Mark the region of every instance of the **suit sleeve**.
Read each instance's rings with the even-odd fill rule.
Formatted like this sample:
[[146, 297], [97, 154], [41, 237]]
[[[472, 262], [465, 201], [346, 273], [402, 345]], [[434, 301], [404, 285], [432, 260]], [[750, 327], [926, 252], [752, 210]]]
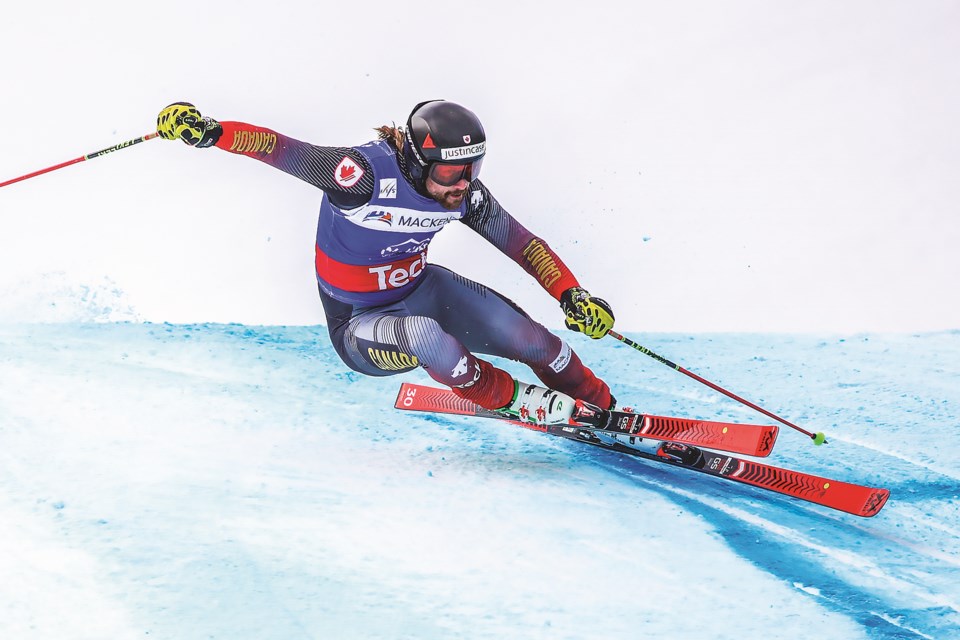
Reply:
[[372, 196], [374, 184], [373, 172], [365, 158], [353, 148], [319, 146], [303, 142], [276, 132], [270, 129], [240, 122], [222, 121], [223, 132], [215, 146], [223, 150], [256, 159], [296, 177], [322, 190], [332, 197], [342, 200], [356, 197], [359, 203], [365, 202]]
[[461, 221], [467, 225], [516, 262], [527, 272], [538, 280], [545, 290], [558, 301], [565, 290], [579, 285], [578, 281], [569, 269], [543, 239], [530, 232], [506, 211], [493, 197], [488, 189], [477, 179], [471, 184], [470, 191], [471, 202], [467, 214]]

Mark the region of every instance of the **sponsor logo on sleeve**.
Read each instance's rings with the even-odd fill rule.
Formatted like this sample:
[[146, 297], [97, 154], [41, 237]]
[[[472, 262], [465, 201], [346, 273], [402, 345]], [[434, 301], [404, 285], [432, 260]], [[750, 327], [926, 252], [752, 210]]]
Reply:
[[357, 184], [364, 175], [365, 171], [350, 158], [345, 156], [337, 166], [334, 171], [334, 176], [336, 183], [345, 188], [350, 188]]
[[271, 132], [239, 130], [235, 132], [231, 146], [230, 151], [241, 153], [264, 153], [269, 154], [273, 152], [277, 144], [277, 135]]
[[471, 192], [471, 209], [476, 210], [482, 208], [484, 202], [484, 198], [482, 190], [478, 189]]
[[527, 262], [533, 268], [544, 287], [548, 288], [558, 281], [562, 277], [562, 273], [553, 256], [538, 240], [534, 239], [524, 248], [522, 255]]

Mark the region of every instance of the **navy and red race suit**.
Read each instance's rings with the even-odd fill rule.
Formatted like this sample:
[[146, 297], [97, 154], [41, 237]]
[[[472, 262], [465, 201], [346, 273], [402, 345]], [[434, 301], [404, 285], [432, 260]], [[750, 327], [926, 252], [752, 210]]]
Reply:
[[495, 200], [481, 180], [473, 180], [459, 209], [449, 210], [416, 190], [407, 177], [402, 157], [390, 142], [380, 140], [356, 147], [325, 147], [302, 142], [268, 129], [239, 122], [221, 122], [224, 131], [215, 145], [221, 149], [255, 158], [320, 188], [326, 196], [321, 202], [316, 243], [316, 270], [318, 285], [333, 346], [348, 367], [368, 375], [391, 375], [422, 366], [432, 378], [489, 409], [508, 405], [513, 391], [512, 377], [472, 353], [489, 354], [524, 362], [548, 387], [604, 407], [612, 404], [608, 386], [585, 367], [570, 347], [499, 293], [427, 261], [428, 244], [445, 225], [456, 220], [467, 225], [529, 272], [556, 299], [579, 282], [546, 243], [522, 226]]

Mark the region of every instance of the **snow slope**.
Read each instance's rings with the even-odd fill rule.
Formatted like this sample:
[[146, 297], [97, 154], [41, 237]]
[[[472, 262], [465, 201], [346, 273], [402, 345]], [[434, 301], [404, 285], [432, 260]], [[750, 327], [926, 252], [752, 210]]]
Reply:
[[[802, 337], [786, 335], [636, 335], [631, 338], [809, 429], [826, 431], [831, 444], [819, 448], [786, 429], [769, 462], [840, 479], [888, 486], [893, 496], [881, 515], [865, 520], [705, 476], [632, 459], [491, 422], [403, 413], [391, 409], [399, 378], [366, 379], [344, 369], [330, 347], [323, 327], [67, 323], [0, 325], [0, 637], [40, 639], [109, 638], [695, 638], [948, 638], [960, 636], [960, 462], [960, 333]], [[753, 421], [759, 417], [613, 340], [593, 342], [571, 334], [570, 342], [598, 372], [613, 381], [618, 396], [654, 413]], [[404, 379], [430, 382], [421, 372]]]

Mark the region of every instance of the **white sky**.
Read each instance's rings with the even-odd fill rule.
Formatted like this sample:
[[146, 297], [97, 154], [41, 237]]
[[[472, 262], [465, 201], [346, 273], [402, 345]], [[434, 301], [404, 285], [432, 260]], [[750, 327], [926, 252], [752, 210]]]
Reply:
[[[0, 182], [152, 131], [157, 111], [170, 102], [188, 99], [213, 118], [252, 122], [316, 144], [348, 145], [366, 142], [377, 124], [404, 121], [413, 103], [436, 96], [457, 100], [481, 115], [490, 139], [482, 178], [508, 210], [556, 249], [588, 289], [612, 302], [621, 329], [632, 331], [914, 331], [960, 328], [956, 281], [960, 268], [960, 131], [960, 3], [898, 1], [476, 3], [459, 12], [453, 5], [377, 1], [357, 3], [225, 2], [173, 4], [33, 2], [6, 6], [0, 30], [5, 100], [0, 105], [4, 128]], [[225, 153], [158, 140], [0, 189], [0, 291], [28, 291], [45, 274], [61, 272], [77, 283], [115, 282], [145, 319], [170, 322], [314, 323], [322, 321], [312, 270], [314, 227], [321, 192], [265, 165]], [[562, 326], [559, 309], [534, 281], [465, 228], [453, 224], [433, 241], [431, 259], [498, 288], [549, 326]]]

